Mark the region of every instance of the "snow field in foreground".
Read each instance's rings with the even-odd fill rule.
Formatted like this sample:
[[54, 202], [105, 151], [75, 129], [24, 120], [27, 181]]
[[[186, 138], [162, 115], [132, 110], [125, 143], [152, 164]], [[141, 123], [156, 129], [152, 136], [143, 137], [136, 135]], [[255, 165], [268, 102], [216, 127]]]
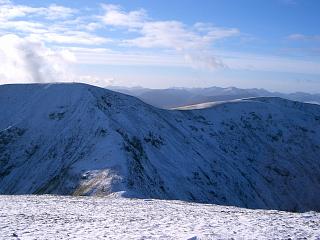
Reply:
[[22, 195], [24, 196], [0, 196], [0, 239], [126, 239], [261, 239], [320, 239], [320, 213], [313, 212], [299, 213], [294, 213], [271, 210], [252, 210], [240, 208], [206, 204], [200, 204], [177, 201], [151, 200], [98, 197], [66, 197], [46, 195], [38, 196]]

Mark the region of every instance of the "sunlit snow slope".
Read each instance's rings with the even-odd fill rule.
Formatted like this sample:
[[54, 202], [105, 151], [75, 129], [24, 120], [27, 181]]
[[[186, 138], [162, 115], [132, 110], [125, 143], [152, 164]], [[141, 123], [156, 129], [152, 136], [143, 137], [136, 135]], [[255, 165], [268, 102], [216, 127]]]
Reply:
[[120, 192], [123, 196], [186, 200], [254, 208], [265, 208], [297, 211], [312, 210], [320, 210], [320, 106], [290, 101], [277, 98], [257, 98], [217, 104], [210, 107], [196, 110], [161, 110], [148, 105], [133, 97], [84, 84], [33, 84], [29, 85], [0, 85], [0, 194], [39, 194], [106, 195]]

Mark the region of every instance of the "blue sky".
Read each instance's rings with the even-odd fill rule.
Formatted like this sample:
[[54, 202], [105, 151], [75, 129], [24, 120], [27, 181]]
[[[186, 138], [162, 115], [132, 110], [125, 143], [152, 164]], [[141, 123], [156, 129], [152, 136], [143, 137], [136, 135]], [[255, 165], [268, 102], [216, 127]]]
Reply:
[[112, 85], [133, 86], [139, 85], [152, 88], [185, 87], [232, 86], [247, 88], [265, 88], [271, 90], [286, 92], [303, 91], [320, 93], [320, 30], [318, 26], [320, 22], [320, 2], [316, 0], [253, 0], [161, 1], [140, 0], [104, 1], [16, 1], [0, 0], [0, 59], [3, 63], [0, 67], [0, 83], [70, 81], [80, 81], [102, 86]]

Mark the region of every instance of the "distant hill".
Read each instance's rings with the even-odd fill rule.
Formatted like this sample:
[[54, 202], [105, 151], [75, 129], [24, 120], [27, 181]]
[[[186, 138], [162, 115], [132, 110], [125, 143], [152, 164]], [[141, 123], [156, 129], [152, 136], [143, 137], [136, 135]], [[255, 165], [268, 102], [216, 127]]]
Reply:
[[204, 88], [179, 88], [157, 89], [151, 89], [138, 87], [132, 88], [112, 87], [109, 89], [137, 97], [143, 101], [154, 106], [162, 108], [174, 108], [183, 106], [196, 104], [215, 101], [224, 101], [231, 100], [254, 97], [279, 97], [296, 101], [313, 103], [320, 104], [320, 94], [312, 94], [300, 92], [287, 94], [276, 92], [270, 92], [263, 89], [242, 89], [233, 87], [225, 88], [216, 87]]

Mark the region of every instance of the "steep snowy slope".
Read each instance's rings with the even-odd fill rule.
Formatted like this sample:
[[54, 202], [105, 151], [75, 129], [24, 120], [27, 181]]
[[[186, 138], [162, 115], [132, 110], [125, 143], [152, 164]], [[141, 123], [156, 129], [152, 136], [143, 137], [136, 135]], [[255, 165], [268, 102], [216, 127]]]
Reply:
[[133, 97], [84, 84], [34, 84], [30, 85], [0, 85], [0, 194], [41, 194], [45, 193], [83, 195], [105, 195], [118, 192], [125, 196], [187, 200], [255, 208], [265, 208], [300, 211], [309, 210], [320, 210], [320, 106], [274, 98], [257, 98], [218, 104], [207, 108], [195, 110], [161, 110], [148, 105]]

